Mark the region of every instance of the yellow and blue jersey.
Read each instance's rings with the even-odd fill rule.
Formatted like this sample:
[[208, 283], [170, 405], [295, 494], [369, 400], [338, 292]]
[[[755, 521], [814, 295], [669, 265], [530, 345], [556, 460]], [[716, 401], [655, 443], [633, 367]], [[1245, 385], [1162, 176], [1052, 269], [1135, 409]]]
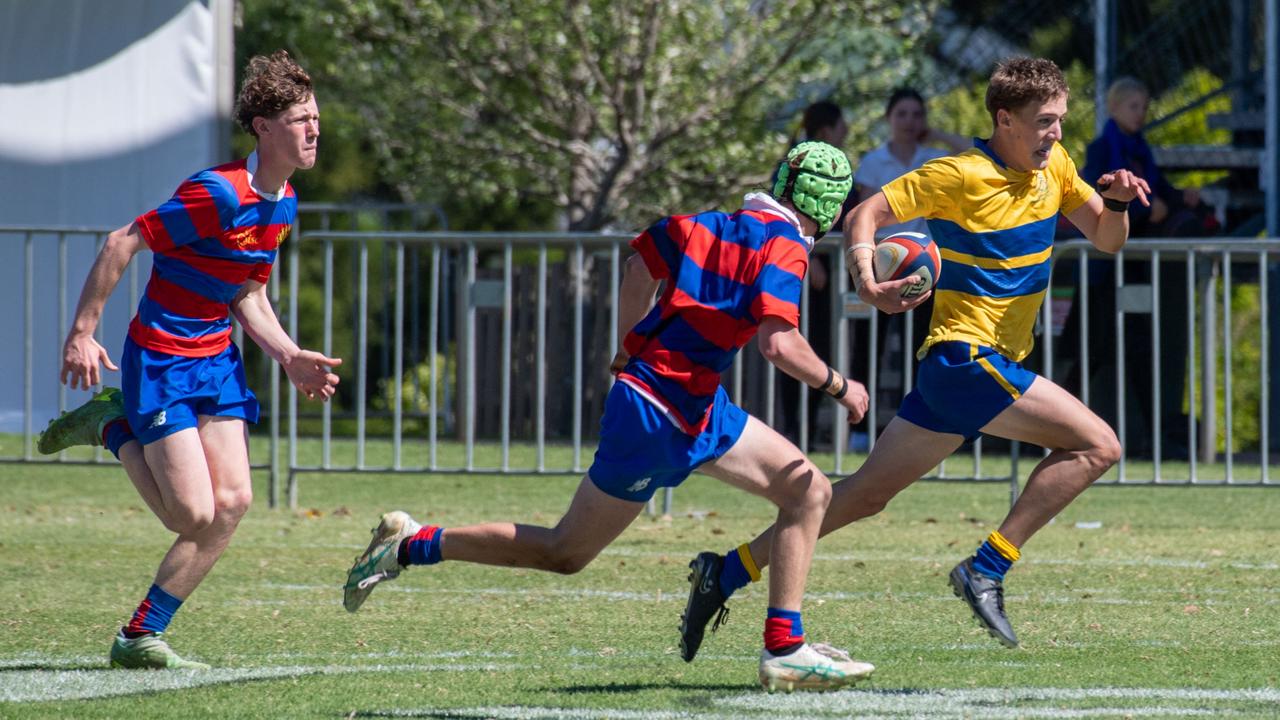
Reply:
[[1014, 361], [1023, 360], [1033, 347], [1032, 330], [1048, 285], [1053, 238], [1059, 213], [1069, 213], [1086, 203], [1095, 191], [1078, 176], [1073, 162], [1061, 145], [1054, 144], [1046, 169], [1023, 172], [1007, 167], [983, 140], [975, 139], [975, 147], [955, 156], [935, 159], [881, 188], [899, 222], [925, 217], [932, 237], [939, 247], [942, 263], [928, 335], [918, 354], [922, 359], [933, 345], [954, 340], [990, 347]]

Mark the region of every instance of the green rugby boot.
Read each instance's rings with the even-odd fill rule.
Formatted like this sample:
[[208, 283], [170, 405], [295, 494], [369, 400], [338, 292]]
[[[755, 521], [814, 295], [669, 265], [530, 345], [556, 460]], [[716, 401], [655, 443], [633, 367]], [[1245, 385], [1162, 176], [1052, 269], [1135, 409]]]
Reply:
[[395, 579], [405, 568], [399, 565], [397, 556], [400, 543], [418, 532], [423, 527], [404, 511], [391, 511], [382, 515], [378, 526], [372, 530], [373, 538], [364, 553], [356, 559], [349, 572], [344, 588], [343, 605], [348, 612], [356, 612], [379, 582]]
[[177, 655], [161, 637], [161, 633], [150, 633], [134, 638], [127, 638], [122, 634], [117, 634], [110, 651], [110, 664], [111, 668], [148, 669], [207, 670], [211, 668], [207, 664], [184, 659]]
[[106, 387], [84, 404], [52, 420], [38, 439], [37, 448], [41, 454], [53, 454], [70, 447], [79, 445], [102, 446], [102, 430], [108, 422], [124, 417], [125, 413], [121, 391], [117, 388]]

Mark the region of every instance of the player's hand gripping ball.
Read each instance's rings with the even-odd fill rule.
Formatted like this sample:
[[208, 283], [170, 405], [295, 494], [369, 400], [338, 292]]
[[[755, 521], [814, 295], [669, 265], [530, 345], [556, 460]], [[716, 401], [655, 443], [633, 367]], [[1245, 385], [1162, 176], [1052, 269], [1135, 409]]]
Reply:
[[903, 297], [914, 297], [932, 289], [936, 284], [940, 274], [940, 255], [936, 244], [927, 236], [918, 232], [902, 231], [886, 237], [877, 243], [873, 260], [873, 268], [877, 282], [884, 282], [913, 276], [919, 279], [915, 283], [906, 287], [902, 292]]

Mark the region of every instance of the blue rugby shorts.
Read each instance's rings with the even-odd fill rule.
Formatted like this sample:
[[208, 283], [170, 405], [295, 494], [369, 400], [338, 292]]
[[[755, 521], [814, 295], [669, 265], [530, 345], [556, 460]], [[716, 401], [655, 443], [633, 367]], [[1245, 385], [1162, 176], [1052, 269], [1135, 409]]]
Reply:
[[129, 427], [141, 444], [146, 445], [183, 429], [196, 427], [199, 415], [241, 418], [250, 424], [258, 421], [260, 408], [256, 397], [247, 386], [243, 364], [238, 349], [234, 343], [217, 355], [206, 357], [176, 356], [143, 348], [127, 337], [121, 359], [122, 393]]
[[706, 428], [696, 437], [682, 431], [652, 402], [624, 382], [614, 383], [606, 399], [598, 446], [588, 474], [594, 484], [605, 493], [623, 500], [642, 502], [649, 500], [659, 488], [678, 486], [697, 468], [722, 456], [732, 448], [745, 429], [748, 414], [731, 402], [722, 386], [717, 389]]
[[968, 441], [980, 436], [980, 430], [1029, 389], [1037, 375], [991, 348], [966, 342], [951, 341], [934, 344], [918, 368], [916, 385], [902, 402], [898, 415], [909, 422], [935, 432], [963, 435]]

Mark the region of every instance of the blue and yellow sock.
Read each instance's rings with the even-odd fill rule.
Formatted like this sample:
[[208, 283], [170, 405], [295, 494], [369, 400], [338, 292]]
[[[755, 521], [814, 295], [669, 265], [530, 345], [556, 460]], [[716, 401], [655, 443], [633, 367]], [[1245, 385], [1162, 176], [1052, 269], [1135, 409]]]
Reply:
[[727, 600], [733, 593], [752, 582], [760, 580], [761, 574], [751, 554], [749, 544], [744, 544], [727, 553], [724, 560], [719, 578], [719, 584], [722, 595]]
[[441, 545], [444, 529], [437, 526], [425, 526], [414, 535], [403, 540], [399, 546], [397, 560], [401, 566], [436, 564], [442, 560]]
[[799, 648], [804, 642], [804, 632], [800, 612], [768, 607], [767, 612], [764, 634], [765, 649], [775, 656], [790, 654]]
[[122, 630], [125, 637], [134, 638], [149, 633], [160, 633], [164, 631], [184, 601], [172, 595], [153, 583], [144, 599], [136, 610], [130, 622]]
[[986, 576], [996, 580], [1003, 581], [1005, 575], [1012, 565], [1020, 556], [1020, 551], [997, 530], [992, 532], [985, 542], [979, 547], [972, 560], [974, 570]]

